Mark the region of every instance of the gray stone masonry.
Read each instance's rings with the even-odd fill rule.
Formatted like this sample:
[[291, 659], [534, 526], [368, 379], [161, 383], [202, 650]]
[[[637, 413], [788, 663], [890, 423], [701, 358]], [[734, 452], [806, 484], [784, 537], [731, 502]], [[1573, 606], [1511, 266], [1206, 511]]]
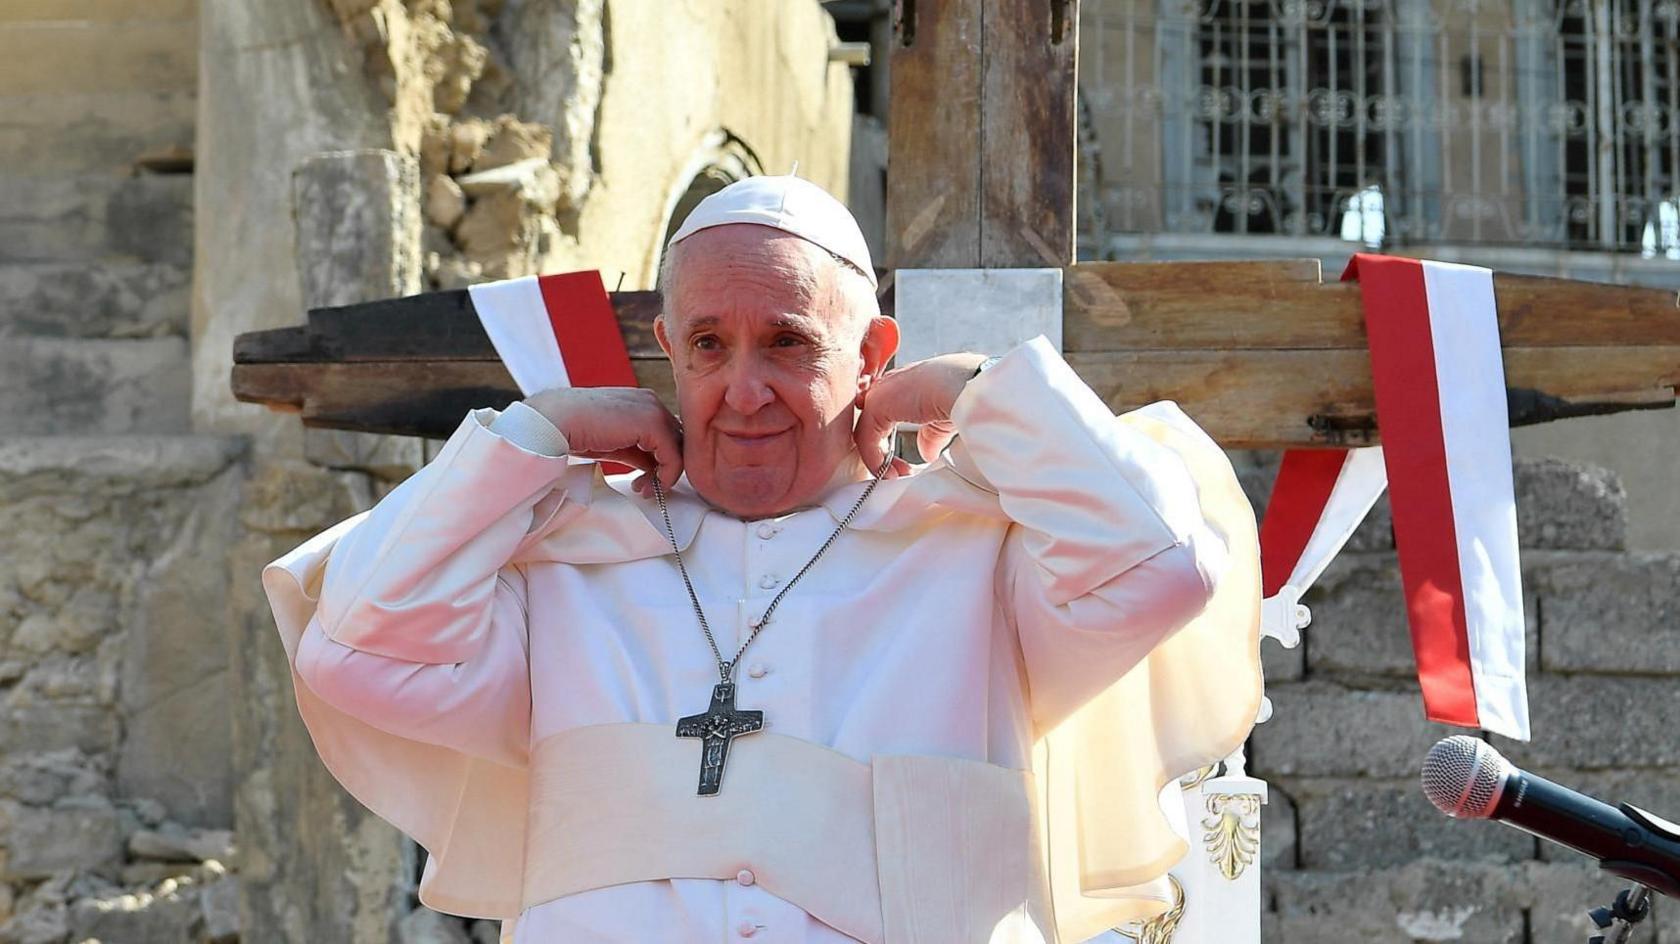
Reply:
[[1623, 555], [1563, 555], [1541, 568], [1544, 616], [1547, 630], [1540, 649], [1540, 661], [1545, 671], [1568, 673], [1593, 672], [1680, 675], [1680, 566], [1680, 553], [1642, 553]]
[[[1376, 527], [1367, 524], [1306, 599], [1315, 617], [1298, 651], [1262, 650], [1275, 714], [1250, 741], [1250, 769], [1271, 784], [1272, 802], [1263, 815], [1264, 941], [1294, 943], [1456, 941], [1526, 944], [1584, 941], [1589, 933], [1586, 909], [1608, 903], [1624, 882], [1602, 875], [1583, 857], [1498, 823], [1455, 821], [1436, 812], [1422, 796], [1417, 774], [1427, 750], [1438, 738], [1464, 731], [1425, 721], [1386, 515]], [[1602, 470], [1550, 460], [1523, 460], [1515, 466], [1533, 740], [1490, 739], [1514, 764], [1609, 802], [1633, 802], [1670, 818], [1680, 816], [1680, 737], [1673, 732], [1673, 706], [1680, 702], [1680, 553], [1626, 553], [1627, 503], [1617, 478]], [[1660, 901], [1655, 925], [1636, 940], [1680, 941], [1680, 906]], [[1243, 475], [1251, 496], [1263, 500], [1271, 473], [1261, 465]]]
[[0, 434], [73, 435], [81, 436], [114, 433], [181, 433], [189, 428], [190, 375], [187, 342], [180, 336], [127, 340], [39, 338], [10, 336], [0, 348]]
[[168, 263], [115, 262], [92, 266], [60, 262], [0, 263], [0, 322], [10, 334], [57, 338], [151, 338], [163, 336], [186, 337], [190, 272], [183, 265]]
[[[47, 932], [62, 925], [77, 940], [185, 942], [199, 937], [168, 937], [178, 928], [204, 925], [196, 893], [159, 893], [141, 903], [115, 882], [154, 882], [197, 865], [156, 866], [157, 849], [130, 843], [138, 832], [176, 838], [179, 846], [231, 858], [228, 841], [184, 827], [227, 827], [232, 821], [227, 651], [224, 620], [229, 537], [235, 524], [242, 443], [224, 437], [10, 437], [0, 439], [0, 684], [0, 888], [10, 905], [0, 917], [0, 942], [64, 940]], [[65, 883], [77, 875], [95, 883], [73, 894]]]
[[195, 97], [191, 89], [180, 91], [112, 91], [96, 92], [48, 91], [20, 94], [0, 94], [0, 113], [8, 117], [0, 127], [0, 166], [13, 175], [30, 176], [127, 172], [139, 157], [164, 154], [193, 144]]
[[[1274, 869], [1265, 874], [1266, 896], [1273, 904], [1262, 925], [1262, 940], [1292, 944], [1408, 944], [1412, 942], [1461, 941], [1473, 944], [1580, 944], [1591, 934], [1587, 908], [1608, 904], [1625, 883], [1583, 862], [1495, 864], [1421, 858], [1402, 866], [1362, 871], [1290, 871]], [[1680, 932], [1680, 910], [1659, 901], [1654, 917], [1641, 928], [1637, 941], [1673, 941]]]
[[7, 237], [0, 241], [0, 262], [58, 262], [86, 264], [97, 261], [157, 262], [190, 267], [192, 256], [192, 176], [143, 174], [130, 177], [95, 175], [80, 177], [0, 177], [0, 229]]

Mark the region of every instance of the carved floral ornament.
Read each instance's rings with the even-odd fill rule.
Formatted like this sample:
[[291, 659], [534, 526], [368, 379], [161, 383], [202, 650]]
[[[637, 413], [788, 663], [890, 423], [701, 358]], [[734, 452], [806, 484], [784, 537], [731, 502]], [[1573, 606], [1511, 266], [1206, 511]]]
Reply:
[[1202, 820], [1205, 847], [1210, 859], [1226, 879], [1236, 881], [1254, 860], [1260, 846], [1260, 796], [1252, 793], [1211, 794], [1206, 797], [1206, 807], [1210, 815]]

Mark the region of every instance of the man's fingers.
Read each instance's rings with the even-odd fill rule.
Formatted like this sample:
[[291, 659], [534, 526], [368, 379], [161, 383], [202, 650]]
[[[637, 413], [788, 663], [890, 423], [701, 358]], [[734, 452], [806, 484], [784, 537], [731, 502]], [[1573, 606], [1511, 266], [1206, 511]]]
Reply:
[[645, 432], [638, 440], [638, 446], [652, 457], [655, 464], [655, 471], [662, 485], [667, 489], [673, 487], [682, 474], [682, 449], [674, 426], [667, 425]]
[[604, 461], [615, 462], [632, 468], [642, 472], [652, 472], [658, 467], [655, 459], [650, 453], [638, 448], [631, 447], [597, 454], [587, 455], [583, 457]]
[[955, 436], [955, 425], [948, 421], [936, 421], [923, 424], [918, 431], [917, 440], [918, 449], [924, 461], [930, 462], [937, 458]]
[[887, 455], [887, 438], [896, 428], [896, 421], [887, 410], [881, 408], [866, 397], [855, 430], [855, 439], [860, 457], [872, 472], [879, 470]]

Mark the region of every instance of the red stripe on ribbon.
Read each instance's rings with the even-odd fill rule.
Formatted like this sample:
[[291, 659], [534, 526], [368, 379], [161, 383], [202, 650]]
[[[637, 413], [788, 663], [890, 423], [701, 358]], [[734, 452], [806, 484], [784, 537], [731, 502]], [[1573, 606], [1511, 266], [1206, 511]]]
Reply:
[[1264, 596], [1273, 596], [1288, 582], [1322, 516], [1350, 452], [1337, 449], [1291, 449], [1284, 453], [1259, 532]]
[[1441, 417], [1441, 408], [1423, 267], [1420, 261], [1358, 253], [1342, 278], [1360, 282], [1370, 352], [1374, 392], [1388, 478], [1393, 524], [1413, 644], [1427, 717], [1435, 721], [1464, 726], [1480, 726], [1471, 666], [1467, 623]]
[[637, 383], [611, 301], [596, 270], [541, 276], [538, 283], [554, 336], [558, 343], [571, 387], [617, 386], [634, 387]]
[[[540, 276], [537, 284], [572, 387], [638, 386], [612, 303], [596, 270]], [[603, 471], [609, 474], [621, 474], [636, 470], [616, 462], [602, 462]]]

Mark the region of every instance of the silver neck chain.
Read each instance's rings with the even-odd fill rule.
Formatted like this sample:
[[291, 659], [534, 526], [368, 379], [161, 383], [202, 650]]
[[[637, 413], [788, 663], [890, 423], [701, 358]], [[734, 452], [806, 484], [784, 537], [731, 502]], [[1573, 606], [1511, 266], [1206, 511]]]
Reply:
[[856, 501], [815, 553], [780, 590], [763, 613], [752, 623], [751, 632], [731, 659], [725, 660], [710, 627], [685, 564], [675, 535], [663, 489], [656, 475], [651, 477], [652, 488], [659, 507], [677, 566], [701, 629], [714, 655], [722, 682], [730, 683], [740, 659], [747, 649], [770, 622], [774, 612], [786, 595], [826, 552], [848, 526], [884, 476], [896, 456], [894, 448]]

